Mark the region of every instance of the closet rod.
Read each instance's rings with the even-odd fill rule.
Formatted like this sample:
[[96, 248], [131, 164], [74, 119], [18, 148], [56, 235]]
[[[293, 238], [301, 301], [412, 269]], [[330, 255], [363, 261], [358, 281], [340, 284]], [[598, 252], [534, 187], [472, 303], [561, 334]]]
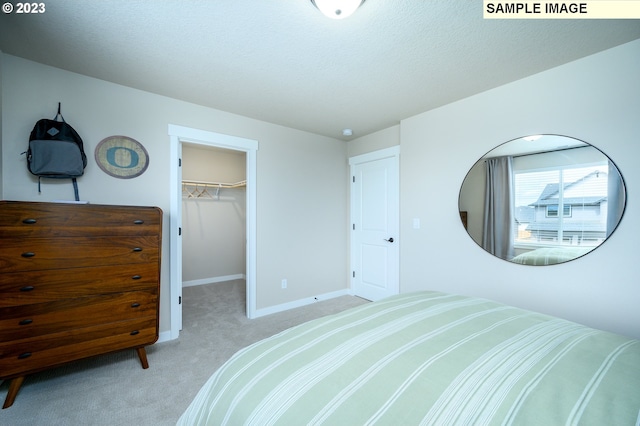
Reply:
[[234, 188], [246, 186], [246, 180], [241, 181], [233, 183], [215, 182], [199, 181], [187, 180], [183, 180], [182, 183], [184, 185], [192, 185], [208, 187], [215, 188]]

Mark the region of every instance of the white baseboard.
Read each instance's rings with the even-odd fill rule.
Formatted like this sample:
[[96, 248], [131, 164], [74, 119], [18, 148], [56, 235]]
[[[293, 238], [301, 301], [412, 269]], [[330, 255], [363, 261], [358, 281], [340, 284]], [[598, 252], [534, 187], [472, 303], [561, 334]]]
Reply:
[[234, 275], [230, 275], [217, 277], [213, 277], [202, 279], [187, 281], [182, 281], [182, 287], [186, 287], [202, 285], [229, 281], [241, 279], [246, 279], [246, 274], [236, 274]]
[[350, 288], [336, 291], [312, 297], [301, 299], [294, 301], [270, 307], [255, 310], [255, 318], [280, 312], [309, 305], [323, 300], [327, 300], [346, 295], [354, 295]]

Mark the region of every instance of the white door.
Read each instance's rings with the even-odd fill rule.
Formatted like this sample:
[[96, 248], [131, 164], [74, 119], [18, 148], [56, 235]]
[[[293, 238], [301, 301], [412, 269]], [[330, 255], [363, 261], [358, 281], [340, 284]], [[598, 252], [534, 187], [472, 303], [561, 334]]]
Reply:
[[352, 289], [355, 295], [373, 301], [399, 293], [399, 146], [350, 158], [352, 186], [351, 199], [351, 270]]

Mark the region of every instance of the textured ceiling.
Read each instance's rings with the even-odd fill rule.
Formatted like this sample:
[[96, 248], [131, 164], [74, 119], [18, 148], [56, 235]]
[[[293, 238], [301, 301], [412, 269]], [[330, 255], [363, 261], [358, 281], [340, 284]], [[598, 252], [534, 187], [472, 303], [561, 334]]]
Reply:
[[[93, 77], [281, 125], [346, 140], [358, 137], [397, 124], [399, 120], [635, 39], [640, 38], [640, 22], [628, 20], [483, 20], [481, 0], [367, 0], [353, 16], [343, 20], [326, 19], [308, 0], [283, 0], [151, 1], [117, 0], [101, 1], [47, 0], [44, 15], [0, 14], [0, 48], [3, 52]], [[342, 128], [353, 128], [353, 137], [342, 138]]]

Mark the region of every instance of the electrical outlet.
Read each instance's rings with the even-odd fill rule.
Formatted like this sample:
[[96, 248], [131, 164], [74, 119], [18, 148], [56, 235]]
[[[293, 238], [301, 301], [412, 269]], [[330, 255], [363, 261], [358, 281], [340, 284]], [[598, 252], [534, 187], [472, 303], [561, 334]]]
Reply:
[[282, 289], [286, 289], [287, 287], [287, 279], [282, 279], [281, 284]]

